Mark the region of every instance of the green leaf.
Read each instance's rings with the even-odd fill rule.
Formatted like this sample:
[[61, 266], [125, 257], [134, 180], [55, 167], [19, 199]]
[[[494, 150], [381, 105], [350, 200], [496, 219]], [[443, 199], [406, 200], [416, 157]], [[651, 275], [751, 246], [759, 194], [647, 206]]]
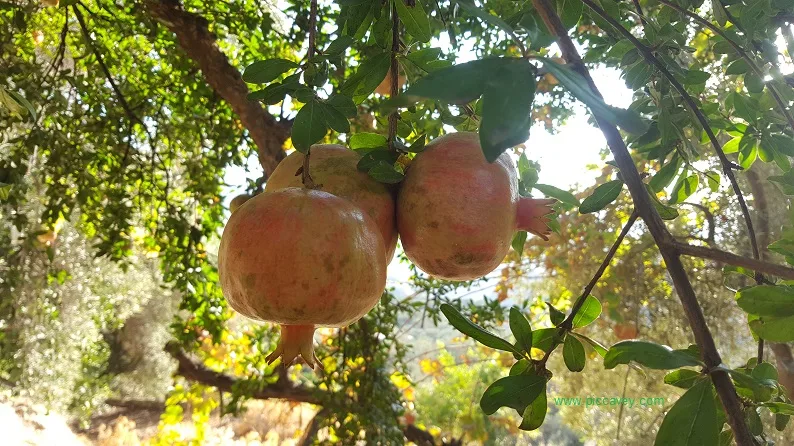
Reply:
[[533, 342], [532, 331], [529, 322], [517, 307], [513, 306], [510, 310], [509, 315], [509, 323], [511, 331], [516, 339], [519, 346], [529, 353], [532, 347], [532, 340]]
[[336, 94], [327, 99], [326, 103], [332, 106], [341, 113], [347, 118], [354, 118], [357, 114], [357, 108], [355, 104], [351, 98], [343, 95]]
[[354, 103], [360, 103], [367, 97], [374, 92], [378, 85], [385, 79], [390, 67], [390, 52], [384, 52], [365, 60], [342, 86], [340, 90], [342, 94], [353, 97]]
[[438, 48], [427, 48], [410, 52], [404, 57], [421, 69], [428, 72], [434, 71], [427, 66], [432, 62], [438, 61], [441, 55], [442, 50]]
[[545, 390], [547, 380], [543, 377], [534, 375], [518, 374], [520, 375], [509, 376], [501, 378], [489, 386], [484, 393], [480, 401], [480, 408], [488, 415], [495, 413], [500, 407], [509, 407], [514, 409], [521, 413]]
[[779, 187], [784, 194], [789, 196], [794, 195], [794, 168], [781, 176], [772, 176], [768, 177], [768, 180], [777, 183]]
[[745, 87], [747, 88], [748, 92], [757, 94], [763, 92], [764, 88], [764, 84], [763, 79], [754, 72], [750, 71], [745, 74], [744, 81]]
[[665, 164], [651, 179], [648, 183], [652, 191], [657, 193], [661, 191], [670, 184], [681, 166], [681, 158], [678, 156], [674, 156], [669, 163]]
[[721, 0], [711, 0], [711, 9], [715, 20], [721, 27], [725, 26], [728, 20], [728, 16], [724, 6], [723, 5]]
[[[460, 6], [464, 10], [468, 13], [479, 18], [488, 24], [492, 25], [501, 29], [507, 33], [507, 35], [515, 40], [514, 29], [503, 20], [500, 18], [468, 2], [459, 0], [453, 0], [453, 2]], [[523, 43], [517, 40], [515, 42], [520, 45]]]
[[526, 240], [528, 235], [526, 231], [519, 231], [514, 234], [511, 244], [512, 247], [520, 257], [522, 256]]
[[563, 26], [567, 29], [571, 29], [578, 23], [583, 11], [584, 3], [579, 0], [557, 0], [557, 12], [562, 22]]
[[583, 340], [589, 344], [601, 357], [605, 357], [608, 353], [608, 349], [604, 345], [597, 341], [589, 337], [575, 332], [570, 333], [578, 338], [578, 339]]
[[580, 372], [585, 368], [586, 362], [586, 357], [584, 348], [579, 340], [572, 336], [566, 336], [563, 347], [563, 357], [567, 368], [573, 372]]
[[9, 199], [10, 193], [13, 187], [13, 185], [2, 182], [0, 182], [0, 200], [4, 201]]
[[743, 74], [747, 72], [749, 68], [748, 62], [744, 59], [738, 59], [733, 62], [729, 64], [725, 71], [726, 75], [734, 75]]
[[770, 363], [766, 362], [762, 362], [754, 367], [751, 374], [752, 377], [759, 380], [767, 380], [778, 381], [778, 373], [776, 367]]
[[744, 411], [745, 417], [745, 421], [747, 425], [750, 432], [754, 435], [761, 435], [763, 432], [763, 424], [758, 412], [755, 407], [745, 407]]
[[368, 171], [369, 176], [381, 183], [394, 184], [401, 182], [404, 178], [404, 174], [398, 171], [393, 164], [382, 161], [380, 161]]
[[775, 427], [777, 431], [783, 432], [786, 428], [786, 427], [789, 422], [791, 415], [780, 414], [776, 414], [775, 417]]
[[708, 183], [709, 189], [713, 192], [718, 192], [721, 178], [718, 172], [712, 171], [707, 171], [705, 174]]
[[725, 154], [730, 154], [735, 153], [739, 151], [739, 145], [743, 137], [739, 136], [735, 137], [724, 144], [722, 148]]
[[524, 410], [521, 424], [519, 425], [519, 429], [527, 431], [537, 430], [544, 422], [547, 411], [547, 394], [545, 386], [543, 390], [525, 410]]
[[763, 316], [772, 316], [777, 317], [790, 316], [794, 316], [794, 289], [787, 286], [763, 285], [759, 285], [743, 289], [736, 293], [736, 299], [738, 306], [748, 313]]
[[413, 7], [407, 6], [403, 0], [394, 0], [399, 18], [403, 23], [407, 32], [417, 40], [421, 42], [429, 42], [432, 36], [428, 16], [423, 8], [420, 0], [416, 0]]
[[697, 381], [708, 378], [696, 371], [685, 369], [679, 369], [666, 374], [663, 381], [667, 384], [686, 389], [691, 388]]
[[418, 153], [423, 151], [426, 145], [426, 136], [427, 135], [423, 134], [416, 138], [410, 146], [406, 148], [406, 151], [412, 153]]
[[641, 135], [648, 131], [649, 124], [645, 121], [634, 111], [622, 109], [608, 105], [591, 90], [585, 78], [578, 73], [565, 66], [544, 57], [538, 57], [552, 75], [576, 97], [588, 106], [596, 116], [622, 128], [629, 133]]
[[734, 444], [733, 439], [734, 439], [733, 432], [730, 430], [725, 430], [720, 433], [719, 440], [719, 446], [730, 446]]
[[292, 142], [296, 149], [303, 153], [307, 152], [311, 145], [321, 140], [327, 132], [326, 124], [322, 109], [322, 104], [315, 100], [311, 100], [302, 107], [298, 112], [293, 123], [292, 132]]
[[794, 416], [794, 405], [789, 403], [777, 402], [767, 402], [761, 404], [763, 407], [767, 407], [772, 413], [785, 415]]
[[558, 188], [554, 186], [543, 184], [535, 184], [533, 187], [542, 193], [547, 197], [554, 198], [567, 205], [572, 207], [576, 207], [580, 205], [579, 201], [572, 193]]
[[538, 13], [534, 8], [529, 11], [524, 13], [519, 22], [522, 27], [526, 30], [530, 41], [530, 49], [536, 51], [548, 46], [556, 40], [556, 39], [553, 35], [549, 34], [548, 29], [543, 22]]
[[672, 192], [669, 204], [676, 204], [684, 201], [697, 190], [699, 182], [699, 177], [695, 174], [685, 177], [682, 176], [675, 185]]
[[647, 190], [652, 203], [657, 212], [663, 220], [674, 220], [679, 216], [679, 212], [674, 208], [666, 205], [661, 202], [657, 196], [653, 191], [650, 185], [646, 184], [646, 190]]
[[7, 94], [11, 96], [13, 99], [15, 101], [23, 107], [25, 108], [31, 119], [31, 120], [35, 121], [37, 118], [37, 114], [33, 106], [26, 98], [16, 91], [12, 91], [8, 90]]
[[698, 366], [703, 364], [687, 353], [673, 350], [670, 347], [649, 342], [643, 341], [628, 340], [619, 342], [611, 347], [604, 359], [604, 365], [606, 369], [611, 369], [621, 364], [628, 364], [633, 361], [652, 369], [675, 369], [687, 366]]
[[533, 348], [548, 352], [554, 348], [559, 343], [558, 330], [557, 328], [543, 328], [541, 329], [537, 329], [533, 331]]
[[752, 331], [761, 338], [773, 342], [787, 342], [794, 341], [794, 316], [777, 318], [773, 317], [762, 317], [761, 319], [751, 320], [749, 324]]
[[794, 139], [784, 135], [780, 135], [774, 134], [772, 135], [768, 135], [768, 139], [771, 141], [775, 148], [777, 150], [784, 154], [794, 158]]
[[519, 158], [518, 163], [518, 168], [519, 176], [520, 180], [526, 188], [531, 188], [536, 184], [538, 177], [538, 173], [536, 169], [532, 168], [527, 157], [525, 153], [522, 153]]
[[271, 82], [283, 74], [296, 68], [300, 65], [287, 59], [274, 58], [255, 62], [246, 68], [242, 76], [243, 80], [248, 83], [262, 84]]
[[486, 82], [482, 98], [482, 117], [479, 132], [481, 147], [488, 162], [493, 162], [507, 149], [528, 140], [531, 123], [530, 113], [535, 91], [535, 71], [531, 64], [523, 60], [515, 60], [511, 63], [506, 64], [489, 78]]
[[520, 359], [514, 363], [509, 372], [510, 377], [511, 376], [533, 371], [531, 368], [532, 363], [527, 359]]
[[509, 342], [487, 331], [475, 324], [465, 317], [456, 309], [448, 304], [441, 304], [440, 309], [450, 323], [459, 331], [484, 345], [492, 348], [510, 352], [523, 356], [522, 352]]
[[407, 105], [417, 101], [421, 98], [433, 99], [448, 103], [462, 104], [467, 103], [481, 96], [486, 87], [486, 83], [500, 68], [517, 59], [502, 58], [486, 58], [452, 66], [432, 72], [417, 81], [395, 100], [396, 105]]
[[617, 199], [623, 187], [623, 181], [619, 180], [613, 180], [606, 183], [599, 185], [589, 197], [585, 198], [579, 208], [579, 212], [582, 214], [586, 214], [596, 212], [602, 209]]
[[382, 147], [386, 147], [388, 142], [386, 137], [382, 135], [373, 133], [362, 132], [360, 133], [356, 133], [352, 135], [349, 141], [349, 147], [354, 150], [365, 149], [373, 149]]
[[696, 70], [688, 70], [684, 79], [683, 83], [687, 85], [697, 85], [704, 84], [707, 82], [711, 75], [709, 72]]
[[320, 106], [327, 124], [330, 128], [340, 133], [346, 133], [350, 132], [350, 125], [348, 120], [345, 115], [333, 106], [327, 103], [319, 102]]
[[334, 56], [338, 55], [342, 53], [356, 41], [350, 36], [346, 35], [341, 35], [330, 43], [323, 53], [330, 56]]
[[702, 380], [685, 392], [671, 408], [665, 416], [657, 434], [654, 445], [659, 446], [709, 446], [718, 444], [721, 425], [717, 418], [717, 408], [711, 380]]
[[587, 295], [583, 304], [574, 317], [572, 323], [573, 328], [580, 328], [588, 325], [596, 320], [602, 311], [602, 306], [599, 300], [591, 295]]
[[550, 314], [550, 319], [552, 323], [555, 327], [560, 325], [565, 319], [565, 314], [559, 310], [550, 303], [546, 301], [546, 305], [548, 306]]

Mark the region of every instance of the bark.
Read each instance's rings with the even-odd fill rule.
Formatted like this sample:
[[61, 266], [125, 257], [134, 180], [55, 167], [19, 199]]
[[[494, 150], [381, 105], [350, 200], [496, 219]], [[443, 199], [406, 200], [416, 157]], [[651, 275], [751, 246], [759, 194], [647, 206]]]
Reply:
[[249, 91], [237, 68], [231, 65], [227, 57], [217, 46], [215, 35], [209, 31], [207, 20], [199, 15], [186, 11], [178, 0], [147, 0], [146, 4], [149, 15], [163, 24], [174, 33], [181, 48], [200, 68], [208, 84], [229, 104], [251, 136], [257, 146], [260, 162], [264, 169], [266, 175], [270, 175], [284, 155], [283, 145], [289, 135], [289, 127], [281, 124], [258, 103], [247, 98]]
[[[776, 173], [771, 171], [774, 167], [757, 163], [752, 169], [748, 170], [746, 174], [753, 196], [753, 203], [758, 229], [758, 236], [761, 259], [770, 261], [774, 254], [767, 249], [775, 232], [786, 222], [788, 206], [779, 205], [785, 202], [785, 197], [765, 178]], [[775, 356], [780, 384], [786, 388], [789, 398], [794, 399], [794, 360], [790, 346], [782, 343], [770, 343], [769, 346]], [[776, 204], [770, 207], [770, 200]]]
[[[171, 342], [166, 345], [165, 350], [178, 361], [177, 374], [189, 380], [215, 387], [220, 391], [232, 392], [234, 387], [245, 381], [228, 375], [208, 369], [202, 364], [195, 362], [186, 355], [176, 343]], [[293, 385], [288, 381], [280, 379], [274, 384], [264, 385], [249, 396], [256, 399], [281, 399], [318, 405], [322, 402], [317, 393], [310, 389]]]

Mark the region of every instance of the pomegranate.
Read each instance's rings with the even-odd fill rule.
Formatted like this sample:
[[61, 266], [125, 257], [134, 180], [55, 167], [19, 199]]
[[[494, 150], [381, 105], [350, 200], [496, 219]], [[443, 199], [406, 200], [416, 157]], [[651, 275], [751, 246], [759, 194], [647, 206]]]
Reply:
[[414, 158], [407, 171], [399, 192], [397, 207], [398, 230], [407, 257], [426, 273], [448, 280], [468, 280], [483, 276], [494, 270], [501, 263], [508, 252], [514, 231], [525, 230], [546, 239], [550, 230], [543, 218], [553, 211], [550, 206], [555, 200], [519, 197], [516, 171], [508, 154], [503, 154], [493, 163], [488, 163], [482, 152], [477, 133], [461, 132], [443, 136], [431, 142]]
[[231, 201], [229, 206], [230, 210], [232, 213], [236, 211], [243, 204], [251, 198], [251, 195], [247, 194], [242, 194], [234, 197]]
[[223, 232], [218, 256], [220, 282], [224, 295], [232, 308], [249, 318], [281, 324], [281, 338], [275, 351], [266, 358], [269, 363], [280, 357], [285, 365], [290, 365], [298, 355], [313, 368], [317, 360], [313, 348], [313, 334], [316, 326], [335, 327], [346, 326], [360, 318], [376, 305], [385, 286], [386, 266], [384, 247], [375, 222], [360, 209], [346, 200], [325, 192], [298, 188], [287, 188], [280, 191], [260, 194], [250, 199], [232, 214]]
[[[345, 198], [365, 211], [376, 222], [385, 243], [387, 262], [392, 260], [396, 246], [398, 236], [396, 228], [394, 194], [387, 185], [376, 181], [363, 172], [357, 171], [357, 164], [361, 158], [359, 154], [340, 145], [327, 144], [311, 146], [310, 165], [310, 174], [320, 190]], [[297, 174], [303, 164], [304, 156], [301, 152], [294, 152], [281, 161], [266, 183], [265, 191], [269, 192], [289, 187], [302, 187], [301, 175]]]

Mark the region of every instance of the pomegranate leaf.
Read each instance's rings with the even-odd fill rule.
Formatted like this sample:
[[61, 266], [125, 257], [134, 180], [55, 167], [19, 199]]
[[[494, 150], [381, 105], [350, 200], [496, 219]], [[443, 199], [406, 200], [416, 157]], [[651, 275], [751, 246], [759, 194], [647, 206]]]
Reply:
[[554, 186], [543, 184], [535, 184], [533, 187], [548, 197], [557, 199], [564, 204], [568, 206], [579, 206], [580, 204], [579, 200], [571, 193], [567, 191], [560, 189]]
[[427, 14], [423, 8], [420, 0], [415, 1], [414, 6], [408, 7], [403, 0], [394, 0], [398, 16], [403, 23], [406, 31], [418, 41], [423, 42], [429, 42], [432, 36], [431, 32], [430, 23]]
[[535, 375], [518, 374], [501, 378], [490, 385], [484, 393], [480, 401], [480, 406], [484, 412], [488, 415], [495, 413], [500, 407], [509, 407], [514, 409], [521, 413], [545, 390], [546, 384], [546, 378]]
[[526, 231], [519, 231], [515, 233], [515, 234], [511, 242], [512, 247], [520, 257], [523, 253], [524, 248], [528, 235]]
[[579, 309], [573, 319], [572, 324], [573, 328], [579, 328], [588, 325], [597, 319], [602, 311], [602, 306], [599, 300], [591, 295], [587, 295], [583, 304]]
[[351, 136], [349, 143], [350, 148], [354, 150], [365, 149], [374, 149], [388, 146], [387, 145], [387, 140], [385, 136], [376, 133], [360, 132], [361, 133], [356, 133]]
[[696, 371], [688, 369], [679, 369], [666, 374], [663, 381], [667, 384], [686, 389], [690, 388], [697, 382], [702, 379], [707, 379], [704, 375]]
[[703, 364], [692, 356], [682, 351], [676, 351], [667, 346], [644, 341], [635, 341], [631, 340], [618, 342], [611, 347], [604, 358], [604, 368], [611, 369], [621, 364], [628, 364], [632, 361], [636, 362], [646, 367], [659, 370], [672, 369], [688, 366], [698, 366]]
[[573, 372], [581, 372], [584, 368], [586, 364], [586, 357], [584, 347], [579, 340], [572, 336], [566, 336], [563, 346], [563, 358], [567, 368]]
[[794, 316], [789, 316], [785, 317], [763, 317], [759, 319], [751, 320], [749, 323], [752, 332], [761, 338], [769, 341], [778, 342], [787, 342], [794, 341]]
[[442, 312], [450, 323], [454, 327], [459, 331], [486, 346], [496, 349], [511, 352], [523, 357], [524, 353], [506, 340], [482, 328], [464, 316], [456, 309], [452, 306], [446, 303], [439, 306]]
[[707, 379], [699, 382], [693, 386], [678, 399], [665, 416], [660, 427], [654, 444], [658, 446], [693, 446], [718, 445], [721, 425], [718, 421], [717, 414], [717, 405], [715, 399], [712, 381]]
[[395, 184], [401, 182], [405, 175], [397, 170], [394, 165], [383, 161], [380, 161], [368, 171], [369, 176], [380, 182], [390, 184]]
[[602, 209], [617, 199], [623, 187], [623, 181], [619, 180], [613, 180], [598, 186], [591, 195], [584, 200], [579, 208], [579, 212], [582, 214], [592, 213]]
[[516, 339], [518, 344], [525, 352], [529, 353], [532, 347], [532, 330], [530, 324], [526, 318], [517, 307], [513, 306], [510, 310], [509, 315], [509, 324], [511, 331]]
[[347, 96], [352, 96], [355, 103], [360, 103], [370, 95], [385, 78], [388, 72], [390, 65], [390, 52], [383, 52], [375, 56], [367, 59], [358, 67], [354, 74], [350, 76], [340, 89], [341, 93]]
[[699, 183], [699, 178], [697, 174], [690, 175], [685, 177], [686, 171], [679, 178], [673, 189], [669, 203], [670, 204], [682, 203], [685, 200], [697, 190]]
[[306, 153], [311, 145], [321, 140], [327, 132], [327, 128], [325, 118], [322, 109], [322, 104], [315, 100], [309, 100], [298, 112], [295, 118], [292, 129], [292, 142], [296, 149], [302, 153]]
[[565, 319], [565, 314], [552, 305], [550, 302], [546, 302], [547, 307], [548, 306], [550, 314], [550, 319], [552, 323], [555, 327], [560, 325]]
[[535, 81], [536, 73], [534, 68], [528, 61], [515, 59], [490, 75], [485, 84], [482, 100], [482, 118], [479, 132], [482, 149], [487, 160], [492, 163], [507, 149], [528, 140], [531, 123], [530, 113], [535, 91]]
[[547, 411], [547, 395], [545, 387], [544, 389], [527, 408], [523, 411], [522, 421], [518, 428], [522, 430], [529, 431], [538, 429], [544, 422]]
[[790, 316], [794, 316], [794, 288], [786, 286], [764, 285], [759, 285], [743, 289], [736, 293], [736, 301], [739, 307], [748, 313], [763, 316], [772, 316], [777, 317]]
[[242, 76], [243, 80], [248, 83], [262, 84], [271, 82], [286, 72], [296, 68], [300, 65], [289, 60], [277, 58], [254, 62], [245, 69]]

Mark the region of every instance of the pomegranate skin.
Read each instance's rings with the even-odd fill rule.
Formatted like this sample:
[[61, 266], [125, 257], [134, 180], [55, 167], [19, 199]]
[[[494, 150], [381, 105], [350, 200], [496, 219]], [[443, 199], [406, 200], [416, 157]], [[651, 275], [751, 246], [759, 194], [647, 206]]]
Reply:
[[315, 360], [312, 343], [314, 328], [318, 326], [335, 327], [346, 326], [362, 317], [377, 304], [385, 287], [386, 277], [385, 251], [376, 224], [363, 211], [345, 199], [320, 191], [288, 187], [282, 191], [262, 193], [250, 199], [232, 214], [224, 230], [219, 249], [219, 273], [222, 290], [230, 306], [243, 315], [252, 319], [282, 324], [282, 336], [280, 344], [268, 360], [272, 361], [281, 355], [288, 366], [298, 354], [313, 367]]
[[[361, 158], [359, 154], [340, 145], [328, 144], [311, 146], [310, 171], [314, 183], [318, 185], [318, 189], [346, 199], [363, 209], [376, 223], [384, 240], [387, 262], [392, 261], [398, 237], [395, 216], [395, 195], [388, 185], [376, 181], [363, 172], [357, 171], [357, 164]], [[296, 151], [282, 160], [269, 178], [265, 186], [265, 192], [275, 191], [290, 187], [303, 187], [301, 176], [296, 174], [302, 166], [305, 155]]]
[[487, 163], [480, 146], [478, 133], [460, 132], [439, 137], [426, 146], [424, 151], [414, 158], [401, 185], [397, 203], [398, 230], [407, 257], [426, 273], [448, 280], [469, 280], [484, 276], [498, 267], [507, 254], [514, 232], [519, 229], [527, 230], [546, 239], [549, 230], [542, 218], [553, 211], [550, 206], [556, 200], [538, 200], [519, 197], [517, 173], [508, 155], [503, 153], [494, 163]]

